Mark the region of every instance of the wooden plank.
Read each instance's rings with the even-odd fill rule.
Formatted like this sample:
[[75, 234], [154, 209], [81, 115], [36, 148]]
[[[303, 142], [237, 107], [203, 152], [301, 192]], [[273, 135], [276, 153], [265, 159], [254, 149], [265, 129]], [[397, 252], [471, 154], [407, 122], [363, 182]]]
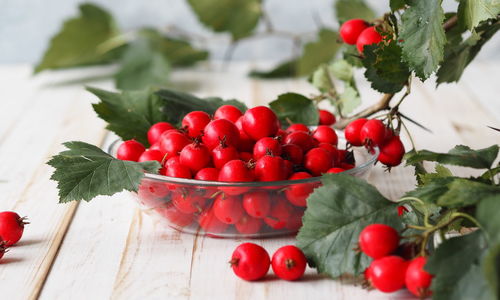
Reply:
[[[8, 181], [0, 186], [0, 190], [5, 197], [2, 201], [0, 210], [14, 210], [29, 217], [31, 223], [27, 227], [22, 241], [11, 250], [2, 261], [0, 272], [2, 294], [9, 299], [29, 299], [36, 298], [45, 280], [75, 210], [76, 204], [58, 205], [56, 184], [48, 179], [53, 171], [45, 162], [62, 149], [61, 143], [76, 137], [94, 143], [99, 143], [104, 134], [103, 123], [93, 120], [93, 113], [87, 101], [81, 97], [81, 88], [67, 87], [48, 91], [36, 86], [33, 91], [26, 94], [34, 96], [29, 99], [30, 104], [17, 121], [3, 141], [0, 151], [0, 170], [2, 174], [9, 174]], [[19, 81], [18, 89], [29, 88], [29, 78]]]

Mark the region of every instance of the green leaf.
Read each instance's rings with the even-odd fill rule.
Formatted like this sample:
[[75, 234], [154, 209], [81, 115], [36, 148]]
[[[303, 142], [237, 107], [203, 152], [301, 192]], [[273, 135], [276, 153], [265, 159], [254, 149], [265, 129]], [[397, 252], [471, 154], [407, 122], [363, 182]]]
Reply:
[[169, 63], [165, 59], [161, 53], [152, 48], [148, 40], [140, 38], [130, 45], [124, 55], [121, 62], [121, 67], [115, 76], [117, 88], [124, 90], [138, 90], [153, 86], [162, 86], [167, 83], [170, 69]]
[[370, 6], [366, 4], [364, 0], [336, 0], [335, 3], [336, 19], [341, 23], [351, 19], [363, 19], [369, 21], [373, 20], [376, 16], [375, 12]]
[[483, 21], [489, 19], [496, 18], [499, 13], [500, 15], [500, 1], [496, 0], [461, 0], [458, 9], [459, 23], [463, 27], [468, 29], [472, 31], [476, 27]]
[[359, 68], [363, 67], [362, 59], [355, 45], [350, 45], [346, 44], [342, 47], [346, 50], [344, 50], [342, 55], [344, 60], [345, 60], [351, 65], [354, 67]]
[[491, 194], [491, 196], [483, 200], [477, 205], [476, 214], [476, 218], [482, 226], [482, 229], [488, 234], [490, 243], [495, 244], [500, 243], [500, 218], [498, 218], [498, 213], [500, 210], [500, 192], [498, 187], [496, 194]]
[[318, 110], [313, 101], [306, 97], [302, 95], [294, 93], [286, 93], [278, 96], [278, 98], [270, 103], [270, 106], [284, 124], [289, 120], [293, 123], [301, 123], [307, 125], [317, 125], [319, 121], [319, 117]]
[[51, 40], [49, 46], [42, 59], [35, 68], [35, 73], [48, 69], [57, 69], [88, 65], [108, 63], [117, 59], [118, 52], [114, 51], [103, 53], [98, 48], [101, 44], [110, 39], [117, 36], [119, 32], [111, 15], [105, 10], [93, 4], [88, 3], [79, 5], [80, 15], [74, 18], [65, 21], [61, 29]]
[[139, 32], [139, 36], [145, 38], [149, 41], [152, 48], [162, 54], [166, 60], [174, 66], [190, 66], [197, 62], [208, 58], [208, 52], [206, 51], [195, 48], [187, 41], [166, 36], [161, 33], [157, 30], [152, 28], [144, 28]]
[[459, 300], [482, 299], [492, 299], [492, 295], [487, 288], [487, 284], [480, 267], [480, 260], [486, 248], [486, 244], [481, 232], [477, 231], [467, 235], [451, 238], [443, 242], [429, 258], [425, 268], [429, 272], [435, 275], [432, 281], [431, 289], [433, 293], [433, 299], [442, 300]]
[[359, 233], [364, 227], [373, 223], [381, 223], [390, 225], [399, 231], [403, 226], [401, 221], [397, 216], [397, 204], [393, 203], [382, 196], [375, 187], [358, 178], [342, 174], [329, 174], [322, 177], [323, 186], [318, 188], [309, 196], [307, 209], [303, 218], [303, 225], [297, 237], [298, 246], [302, 249], [310, 262], [317, 267], [319, 273], [325, 273], [334, 278], [346, 273], [359, 274], [370, 264], [371, 259], [352, 249], [357, 247]]
[[489, 180], [491, 183], [492, 178], [497, 175], [500, 174], [500, 166], [498, 167], [497, 167], [487, 171], [481, 175], [481, 178], [484, 179]]
[[355, 86], [354, 87], [349, 84], [345, 84], [344, 91], [339, 95], [338, 99], [337, 104], [340, 108], [341, 112], [343, 115], [347, 115], [353, 112], [361, 103], [361, 98], [359, 94], [359, 92]]
[[497, 244], [490, 247], [485, 256], [482, 263], [483, 273], [487, 280], [490, 288], [491, 293], [494, 295], [495, 299], [500, 298], [500, 244]]
[[345, 60], [342, 59], [334, 61], [329, 67], [329, 70], [333, 75], [336, 78], [342, 81], [347, 82], [353, 82], [354, 78], [354, 72], [352, 66]]
[[284, 62], [280, 64], [272, 69], [268, 71], [260, 71], [254, 70], [250, 72], [249, 76], [259, 78], [281, 78], [292, 77], [296, 76], [297, 70], [297, 59], [293, 59]]
[[210, 28], [216, 32], [230, 32], [234, 41], [250, 35], [257, 25], [262, 14], [261, 0], [188, 0], [188, 2], [201, 23]]
[[395, 11], [404, 7], [406, 3], [405, 4], [405, 0], [390, 0], [390, 5], [391, 11]]
[[447, 186], [448, 191], [442, 195], [437, 199], [437, 203], [439, 206], [454, 207], [463, 207], [475, 204], [481, 201], [497, 194], [500, 195], [500, 187], [490, 185], [462, 178], [457, 178], [450, 182]]
[[148, 147], [147, 133], [148, 129], [155, 123], [163, 121], [169, 121], [167, 117], [163, 112], [165, 102], [149, 90], [137, 91], [127, 91], [119, 93], [110, 92], [95, 88], [87, 88], [87, 90], [95, 95], [100, 99], [99, 103], [93, 104], [93, 108], [101, 119], [105, 120], [108, 124], [106, 128], [112, 131], [124, 140], [135, 139]]
[[493, 145], [487, 148], [476, 150], [474, 150], [467, 146], [462, 145], [458, 145], [446, 153], [438, 153], [425, 150], [421, 150], [417, 152], [414, 152], [406, 156], [407, 165], [412, 165], [419, 162], [426, 161], [434, 161], [443, 164], [454, 165], [482, 169], [486, 169], [491, 167], [497, 156], [499, 151], [499, 145]]
[[83, 142], [74, 141], [63, 144], [70, 150], [64, 151], [52, 157], [48, 164], [55, 168], [54, 172], [51, 179], [58, 182], [60, 203], [63, 203], [76, 200], [84, 200], [89, 201], [99, 195], [112, 195], [124, 190], [133, 191], [137, 191], [142, 178], [144, 177], [144, 171], [156, 174], [160, 167], [159, 163], [155, 161], [144, 162], [140, 163], [136, 162], [119, 160], [114, 158], [97, 147]]
[[376, 90], [383, 93], [395, 93], [401, 90], [407, 82], [411, 74], [406, 64], [401, 61], [402, 52], [401, 47], [394, 42], [391, 42], [387, 45], [380, 44], [376, 45], [369, 45], [364, 47], [364, 51], [365, 57], [362, 61], [366, 69], [365, 76], [371, 83], [371, 87]]
[[476, 56], [482, 48], [500, 28], [500, 23], [496, 23], [492, 25], [488, 24], [482, 25], [476, 28], [476, 33], [465, 40], [466, 41], [461, 42], [461, 36], [458, 43], [456, 42], [447, 44], [445, 50], [445, 57], [437, 73], [437, 83], [439, 84], [445, 82], [454, 82], [459, 81], [465, 69]]
[[333, 59], [336, 53], [342, 45], [338, 40], [339, 36], [337, 32], [327, 29], [321, 29], [319, 33], [318, 40], [313, 42], [308, 43], [304, 46], [304, 50], [302, 55], [299, 59], [297, 65], [297, 74], [300, 76], [304, 75], [308, 75], [315, 71], [315, 69], [321, 65], [321, 64], [326, 63]]
[[178, 91], [166, 89], [162, 89], [154, 93], [161, 99], [164, 101], [163, 113], [165, 114], [167, 121], [173, 124], [180, 124], [183, 116], [192, 111], [204, 111], [210, 114], [214, 114], [218, 107], [227, 104], [237, 106], [243, 113], [247, 109], [244, 103], [237, 100], [224, 100], [218, 97], [200, 98], [190, 94]]
[[437, 178], [452, 177], [453, 175], [450, 170], [442, 165], [438, 164], [435, 167], [435, 173], [430, 173], [420, 174], [418, 175], [420, 179], [420, 185], [424, 184], [424, 185], [428, 183]]
[[441, 4], [442, 0], [429, 0], [425, 1], [417, 0], [407, 0], [410, 7], [406, 9], [401, 18], [400, 34], [398, 38], [403, 40], [402, 47], [403, 58], [418, 77], [424, 80], [430, 76], [438, 68], [439, 64], [443, 59], [443, 51], [446, 40], [445, 32], [443, 28], [444, 14]]

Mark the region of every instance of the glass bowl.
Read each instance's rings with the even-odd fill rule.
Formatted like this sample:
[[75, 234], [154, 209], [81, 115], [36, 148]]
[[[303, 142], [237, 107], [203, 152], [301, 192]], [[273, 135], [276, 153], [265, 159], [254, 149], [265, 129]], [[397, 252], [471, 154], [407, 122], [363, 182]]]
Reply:
[[[165, 224], [179, 231], [187, 233], [222, 238], [263, 238], [295, 234], [302, 225], [302, 217], [306, 208], [306, 199], [313, 189], [321, 185], [321, 177], [316, 177], [290, 181], [231, 183], [178, 178], [146, 173], [139, 187], [138, 193], [134, 193], [144, 212], [155, 217]], [[364, 148], [353, 148], [356, 163], [356, 167], [342, 173], [358, 177], [366, 177], [378, 157], [379, 151], [376, 147], [370, 152]], [[114, 156], [122, 140], [117, 140], [110, 145], [108, 153]], [[252, 210], [252, 203], [260, 203], [261, 210]], [[346, 142], [339, 140], [339, 145]]]

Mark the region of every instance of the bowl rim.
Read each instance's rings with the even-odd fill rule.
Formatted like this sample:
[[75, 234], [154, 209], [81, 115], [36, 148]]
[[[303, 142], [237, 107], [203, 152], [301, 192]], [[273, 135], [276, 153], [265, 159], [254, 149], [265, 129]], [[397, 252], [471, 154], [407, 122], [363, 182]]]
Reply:
[[[262, 182], [257, 181], [249, 182], [230, 182], [208, 181], [173, 177], [145, 172], [143, 179], [149, 179], [169, 183], [180, 184], [190, 186], [197, 186], [218, 187], [222, 186], [227, 187], [274, 187], [287, 186], [291, 184], [312, 183], [321, 181], [323, 175], [309, 178], [293, 180], [272, 181]], [[379, 155], [380, 151], [379, 147], [375, 146], [373, 148], [374, 154], [370, 153], [365, 147], [366, 153], [370, 156], [367, 160], [354, 168], [341, 172], [344, 174], [353, 175], [359, 172], [365, 171], [375, 164]], [[114, 157], [113, 152], [118, 143], [122, 142], [122, 139], [118, 138], [109, 145], [107, 152], [110, 155]], [[339, 140], [345, 140], [339, 137]]]

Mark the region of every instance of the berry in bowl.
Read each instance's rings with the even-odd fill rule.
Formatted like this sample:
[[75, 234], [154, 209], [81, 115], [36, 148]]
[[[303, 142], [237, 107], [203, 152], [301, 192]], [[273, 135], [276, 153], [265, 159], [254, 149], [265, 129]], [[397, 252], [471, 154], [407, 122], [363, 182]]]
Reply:
[[182, 232], [227, 238], [250, 237], [269, 237], [296, 233], [301, 226], [302, 217], [307, 205], [307, 198], [321, 183], [321, 174], [343, 172], [355, 176], [365, 176], [376, 161], [379, 153], [377, 147], [349, 149], [343, 139], [339, 139], [336, 132], [328, 125], [309, 127], [302, 124], [293, 124], [283, 130], [275, 113], [269, 107], [259, 106], [247, 110], [244, 114], [234, 106], [224, 104], [215, 113], [213, 118], [203, 111], [194, 111], [183, 116], [181, 129], [163, 121], [153, 125], [148, 132], [148, 140], [151, 146], [148, 150], [136, 140], [117, 141], [110, 146], [109, 153], [121, 160], [142, 161], [155, 160], [162, 164], [159, 174], [145, 173], [136, 196], [145, 211], [160, 218], [168, 225]]

